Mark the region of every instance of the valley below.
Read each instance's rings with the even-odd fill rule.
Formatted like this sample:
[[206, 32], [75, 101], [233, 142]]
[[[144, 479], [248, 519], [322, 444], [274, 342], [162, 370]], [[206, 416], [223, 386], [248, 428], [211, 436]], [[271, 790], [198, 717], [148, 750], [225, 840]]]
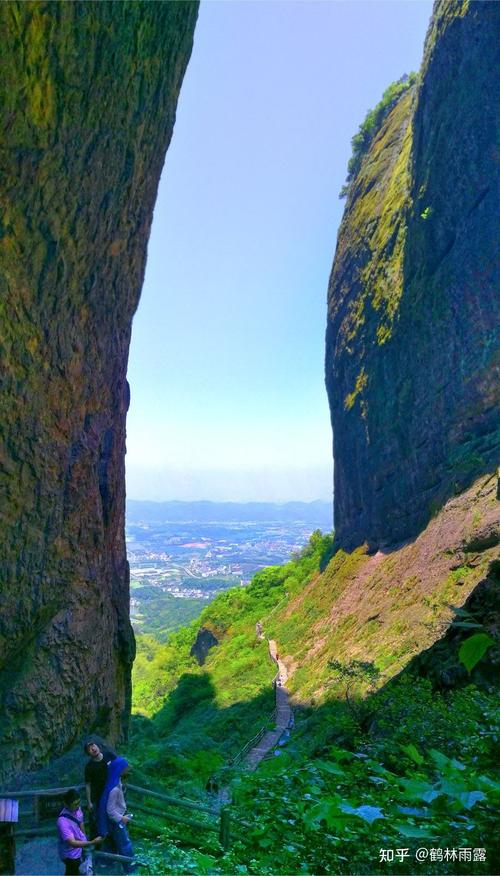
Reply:
[[266, 567], [286, 563], [293, 554], [303, 549], [315, 529], [330, 530], [333, 523], [330, 503], [292, 503], [280, 506], [267, 503], [252, 505], [233, 503], [159, 503], [156, 507], [152, 503], [130, 502], [126, 531], [127, 550], [131, 573], [131, 621], [136, 633], [150, 633], [163, 642], [169, 633], [195, 618], [209, 601], [227, 589], [248, 584], [255, 573]]

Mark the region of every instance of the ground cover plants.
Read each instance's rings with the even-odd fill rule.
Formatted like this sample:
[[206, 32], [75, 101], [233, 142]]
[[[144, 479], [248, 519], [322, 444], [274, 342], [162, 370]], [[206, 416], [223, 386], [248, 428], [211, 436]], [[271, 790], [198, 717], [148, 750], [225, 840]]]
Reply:
[[[131, 749], [145, 771], [170, 783], [193, 780], [192, 793], [204, 792], [204, 785], [211, 774], [231, 757], [263, 726], [275, 707], [272, 681], [277, 669], [269, 658], [267, 641], [256, 636], [255, 627], [259, 619], [267, 630], [272, 628], [274, 615], [293, 593], [300, 591], [332, 550], [333, 538], [316, 533], [302, 553], [283, 566], [270, 567], [257, 574], [246, 588], [235, 588], [216, 597], [195, 622], [171, 635], [166, 644], [159, 643], [151, 636], [137, 636], [137, 656], [134, 668], [134, 712], [131, 729]], [[211, 649], [206, 666], [199, 666], [190, 652], [199, 627], [210, 629], [222, 644]]]
[[[224, 856], [216, 843], [191, 837], [168, 828], [151, 849], [157, 872], [180, 872], [276, 874], [281, 873], [419, 873], [415, 855], [419, 848], [441, 850], [441, 859], [426, 859], [422, 873], [472, 873], [471, 860], [442, 859], [446, 849], [484, 849], [485, 861], [475, 860], [473, 872], [493, 874], [499, 849], [494, 836], [500, 786], [493, 773], [498, 752], [500, 729], [493, 688], [471, 685], [447, 694], [434, 691], [431, 683], [409, 673], [367, 699], [365, 713], [354, 714], [345, 703], [338, 702], [299, 711], [292, 740], [254, 774], [233, 774], [233, 839], [231, 851]], [[400, 860], [380, 861], [381, 850], [405, 850], [408, 854]], [[181, 846], [189, 841], [199, 846], [196, 851]]]

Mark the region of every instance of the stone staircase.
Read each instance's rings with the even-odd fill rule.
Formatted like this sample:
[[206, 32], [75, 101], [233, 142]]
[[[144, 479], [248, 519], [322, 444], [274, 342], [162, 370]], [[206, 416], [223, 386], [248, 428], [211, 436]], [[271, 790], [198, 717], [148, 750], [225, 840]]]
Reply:
[[250, 771], [254, 771], [262, 760], [278, 745], [279, 741], [290, 724], [292, 713], [289, 703], [289, 695], [285, 686], [288, 676], [286, 666], [279, 657], [275, 640], [269, 640], [269, 652], [271, 659], [277, 664], [278, 672], [274, 682], [276, 694], [276, 728], [266, 732], [255, 747], [249, 751], [245, 762], [246, 768]]

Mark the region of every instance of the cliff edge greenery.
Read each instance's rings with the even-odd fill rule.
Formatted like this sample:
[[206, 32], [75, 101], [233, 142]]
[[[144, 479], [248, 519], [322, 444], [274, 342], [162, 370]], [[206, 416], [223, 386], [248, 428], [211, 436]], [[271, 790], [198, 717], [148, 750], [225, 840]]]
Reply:
[[403, 93], [417, 81], [417, 74], [411, 73], [392, 83], [388, 86], [379, 102], [373, 109], [368, 111], [358, 131], [351, 140], [352, 155], [348, 163], [346, 182], [340, 193], [340, 197], [346, 197], [350, 184], [356, 177], [360, 169], [363, 157], [367, 152], [376, 134], [380, 129], [382, 124]]

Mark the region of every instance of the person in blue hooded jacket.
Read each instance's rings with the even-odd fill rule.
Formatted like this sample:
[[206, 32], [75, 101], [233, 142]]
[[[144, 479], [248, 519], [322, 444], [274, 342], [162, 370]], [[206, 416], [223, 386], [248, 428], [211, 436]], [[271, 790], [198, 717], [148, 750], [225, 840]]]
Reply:
[[[97, 822], [100, 835], [108, 835], [114, 843], [118, 854], [130, 857], [134, 855], [133, 847], [128, 834], [127, 826], [132, 816], [127, 811], [122, 782], [126, 781], [129, 771], [129, 764], [124, 758], [118, 757], [108, 764], [108, 774], [106, 784], [100, 799], [97, 816]], [[134, 871], [134, 865], [127, 863], [122, 863], [124, 872], [130, 872]]]

